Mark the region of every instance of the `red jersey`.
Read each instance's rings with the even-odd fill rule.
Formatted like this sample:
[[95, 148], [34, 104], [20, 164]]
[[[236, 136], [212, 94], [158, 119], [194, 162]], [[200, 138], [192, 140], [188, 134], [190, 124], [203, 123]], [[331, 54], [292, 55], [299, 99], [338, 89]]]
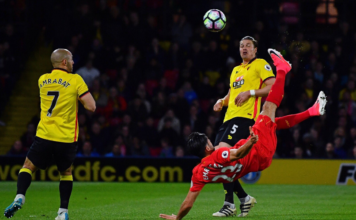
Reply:
[[230, 150], [239, 148], [247, 142], [247, 139], [242, 139], [231, 148], [223, 147], [216, 150], [210, 155], [202, 159], [200, 164], [199, 164], [193, 169], [193, 173], [191, 181], [191, 186], [190, 191], [194, 192], [202, 190], [205, 184], [210, 183], [227, 183], [232, 182], [251, 172], [257, 172], [266, 169], [271, 164], [272, 158], [276, 148], [276, 137], [275, 132], [276, 128], [276, 124], [271, 121], [270, 118], [264, 115], [260, 115], [256, 121], [255, 125], [252, 128], [254, 133], [259, 136], [259, 141], [254, 145], [249, 153], [243, 158], [230, 162]]

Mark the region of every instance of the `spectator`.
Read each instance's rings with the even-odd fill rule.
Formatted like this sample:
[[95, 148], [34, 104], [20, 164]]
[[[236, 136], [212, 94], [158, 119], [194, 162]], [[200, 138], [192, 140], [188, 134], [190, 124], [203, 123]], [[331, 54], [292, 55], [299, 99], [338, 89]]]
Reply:
[[334, 144], [330, 142], [329, 141], [326, 145], [324, 157], [327, 159], [333, 159], [337, 158], [336, 154], [335, 153], [335, 149], [333, 145]]
[[160, 132], [163, 128], [165, 121], [166, 118], [170, 118], [172, 121], [172, 128], [177, 132], [175, 133], [180, 134], [180, 122], [178, 118], [176, 117], [175, 116], [174, 111], [172, 109], [168, 109], [168, 110], [164, 116], [164, 117], [161, 118], [158, 124], [158, 131]]
[[132, 138], [132, 143], [130, 147], [132, 157], [133, 156], [148, 156], [150, 155], [148, 147], [140, 142], [140, 139], [136, 136]]
[[204, 127], [203, 115], [198, 112], [198, 108], [195, 106], [191, 106], [190, 109], [189, 113], [189, 117], [188, 122], [190, 126], [191, 126], [193, 131], [202, 131]]
[[356, 143], [354, 147], [353, 146], [352, 155], [352, 159], [356, 159]]
[[11, 151], [8, 151], [6, 155], [11, 156], [26, 156], [27, 152], [23, 147], [22, 142], [18, 140], [17, 139], [14, 144], [10, 150]]
[[295, 158], [298, 159], [303, 159], [303, 149], [301, 147], [297, 146], [296, 148], [295, 146], [294, 152]]
[[343, 148], [342, 139], [340, 136], [337, 136], [334, 140], [334, 144], [335, 148], [334, 151], [337, 157], [341, 159], [345, 159], [347, 156], [346, 152]]
[[109, 98], [106, 106], [105, 109], [106, 116], [107, 118], [112, 117], [118, 117], [122, 116], [123, 112], [126, 110], [127, 106], [126, 100], [122, 97], [123, 96], [118, 95], [117, 89], [115, 87], [111, 87], [110, 90]]
[[140, 83], [136, 92], [136, 94], [142, 101], [146, 107], [148, 113], [152, 112], [151, 111], [151, 105], [149, 101], [148, 101], [146, 97], [147, 97], [145, 86], [142, 82], [141, 85]]
[[151, 147], [157, 148], [158, 146], [159, 145], [157, 140], [158, 134], [157, 128], [154, 126], [154, 122], [152, 117], [148, 117], [146, 120], [144, 125], [139, 132], [140, 136], [141, 134], [140, 138], [145, 141], [148, 146], [148, 147], [152, 148]]
[[184, 96], [186, 100], [187, 100], [190, 105], [192, 101], [198, 98], [197, 94], [196, 93], [193, 89], [190, 82], [185, 82], [182, 89], [183, 89], [184, 93]]
[[304, 54], [308, 52], [309, 51], [311, 47], [310, 43], [306, 40], [304, 40], [304, 34], [302, 32], [298, 32], [296, 36], [296, 40], [292, 42], [289, 48], [289, 49], [291, 53], [296, 52], [301, 53], [299, 54]]
[[163, 138], [162, 140], [161, 138], [161, 143], [162, 149], [160, 155], [160, 157], [172, 157], [174, 156], [173, 152], [173, 148], [170, 144], [169, 146], [169, 140], [167, 138]]
[[347, 149], [353, 148], [352, 147], [356, 141], [356, 127], [352, 127], [350, 130], [348, 138], [347, 137], [346, 142], [345, 144]]
[[114, 144], [119, 146], [120, 148], [120, 152], [122, 156], [126, 156], [127, 155], [126, 151], [127, 153], [127, 148], [124, 142], [123, 136], [121, 135], [119, 135], [115, 140]]
[[187, 116], [186, 112], [190, 111], [189, 110], [189, 105], [185, 98], [184, 97], [184, 93], [182, 89], [179, 90], [180, 95], [178, 97], [178, 94], [174, 93], [171, 94], [168, 101], [168, 107], [172, 109], [180, 109], [180, 110], [175, 112], [178, 119], [182, 122], [182, 121], [186, 121]]
[[[95, 122], [96, 123], [93, 123], [91, 127], [90, 140], [91, 146], [93, 147], [94, 151], [102, 155], [105, 153], [107, 145], [109, 139], [109, 135], [107, 132], [103, 132], [101, 127], [99, 123]], [[83, 150], [84, 152], [84, 149]]]
[[118, 144], [114, 144], [110, 153], [105, 154], [105, 157], [122, 157], [123, 155], [121, 153], [121, 148]]
[[81, 151], [84, 143], [88, 140], [88, 135], [86, 133], [85, 128], [87, 128], [83, 126], [79, 128], [78, 143], [78, 151]]
[[[132, 137], [129, 127], [130, 126], [124, 125], [121, 130], [121, 133], [124, 145], [126, 146], [130, 146], [131, 141]], [[130, 150], [129, 153], [127, 154], [130, 154]]]
[[170, 70], [179, 69], [182, 67], [184, 59], [184, 55], [182, 51], [181, 51], [179, 46], [177, 42], [172, 43], [172, 44], [168, 53], [166, 67], [167, 65], [167, 69], [172, 69]]
[[147, 54], [146, 58], [147, 64], [150, 64], [151, 66], [151, 71], [156, 70], [154, 71], [158, 71], [150, 77], [148, 78], [151, 79], [158, 79], [158, 77], [161, 73], [162, 69], [156, 64], [163, 64], [165, 56], [163, 51], [161, 47], [159, 46], [159, 42], [157, 38], [153, 38], [155, 39], [152, 39], [151, 46], [148, 51]]
[[185, 156], [184, 153], [184, 149], [180, 146], [179, 145], [176, 149], [175, 153], [175, 157], [176, 157], [180, 158]]
[[167, 103], [165, 94], [161, 92], [157, 92], [159, 93], [153, 98], [152, 105], [152, 114], [153, 118], [157, 119], [162, 117], [162, 115], [164, 115], [167, 110]]
[[179, 45], [180, 46], [186, 50], [188, 49], [189, 45], [189, 39], [191, 38], [192, 34], [192, 28], [190, 24], [186, 21], [186, 16], [181, 14], [176, 13], [174, 14], [173, 15], [173, 23], [171, 27], [171, 31], [172, 39], [173, 42], [177, 42]]
[[100, 74], [99, 70], [94, 67], [93, 68], [92, 62], [93, 61], [89, 60], [85, 63], [87, 64], [79, 69], [78, 69], [77, 73], [82, 76], [83, 79], [90, 89], [92, 86], [93, 80], [98, 77], [100, 76]]
[[97, 108], [98, 111], [98, 108], [104, 108], [106, 105], [107, 107], [108, 99], [107, 93], [104, 88], [103, 90], [100, 85], [100, 81], [98, 79], [94, 79], [93, 82], [91, 92], [92, 95], [95, 100]]
[[315, 71], [314, 74], [314, 78], [318, 83], [322, 84], [324, 80], [324, 75], [322, 71], [323, 69], [323, 64], [320, 62], [319, 61], [316, 65]]
[[148, 111], [146, 105], [142, 102], [141, 98], [137, 96], [129, 104], [128, 108], [128, 112], [130, 115], [133, 121], [139, 123], [143, 123], [147, 117], [148, 115]]
[[159, 84], [157, 88], [155, 88], [153, 93], [155, 96], [158, 92], [162, 92], [164, 94], [171, 94], [172, 92], [171, 87], [170, 89], [167, 85], [167, 81], [166, 78], [162, 77], [164, 78], [161, 78]]
[[91, 143], [88, 141], [86, 141], [83, 145], [82, 152], [78, 152], [76, 155], [76, 157], [96, 157], [101, 156], [98, 153], [94, 152], [93, 151]]
[[346, 88], [342, 89], [339, 94], [339, 100], [342, 100], [344, 98], [344, 94], [345, 92], [349, 92], [352, 100], [355, 101], [356, 101], [356, 94], [355, 81], [350, 80], [350, 81], [347, 82], [347, 84]]
[[226, 60], [224, 55], [220, 49], [219, 49], [216, 41], [215, 40], [211, 40], [209, 43], [208, 51], [206, 52], [210, 55], [205, 57], [206, 61], [205, 63], [207, 70], [214, 71], [219, 71], [221, 68], [221, 63], [222, 63]]
[[170, 143], [174, 143], [177, 144], [178, 138], [178, 134], [172, 127], [172, 118], [167, 117], [167, 118], [164, 119], [164, 124], [162, 129], [159, 133], [159, 135], [160, 139], [164, 139], [164, 138], [168, 139]]
[[188, 139], [189, 136], [192, 132], [191, 126], [187, 124], [183, 126], [182, 135], [181, 133], [180, 140], [180, 145], [185, 146], [186, 146]]
[[202, 83], [200, 85], [198, 90], [198, 94], [200, 99], [206, 100], [212, 97], [214, 92], [212, 86], [210, 85], [209, 78], [208, 76], [204, 76], [203, 79]]

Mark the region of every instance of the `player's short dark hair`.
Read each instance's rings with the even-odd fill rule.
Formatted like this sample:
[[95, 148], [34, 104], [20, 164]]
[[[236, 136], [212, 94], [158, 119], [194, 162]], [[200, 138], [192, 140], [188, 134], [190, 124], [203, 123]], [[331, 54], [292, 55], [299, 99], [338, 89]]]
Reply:
[[258, 46], [258, 41], [252, 37], [250, 36], [246, 36], [242, 38], [240, 42], [243, 40], [251, 40], [252, 41], [255, 48], [259, 47]]
[[207, 144], [208, 140], [207, 136], [205, 134], [197, 132], [194, 132], [189, 135], [187, 143], [188, 151], [193, 155], [203, 158], [205, 157], [205, 148]]

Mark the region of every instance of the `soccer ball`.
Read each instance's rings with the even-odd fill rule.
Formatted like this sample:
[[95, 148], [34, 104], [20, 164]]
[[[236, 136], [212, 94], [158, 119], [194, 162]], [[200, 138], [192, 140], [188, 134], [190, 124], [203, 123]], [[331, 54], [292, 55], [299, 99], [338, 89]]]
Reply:
[[223, 12], [217, 9], [212, 9], [208, 11], [207, 11], [204, 16], [203, 19], [204, 24], [206, 28], [210, 31], [214, 32], [218, 32], [222, 30], [226, 25], [226, 17]]

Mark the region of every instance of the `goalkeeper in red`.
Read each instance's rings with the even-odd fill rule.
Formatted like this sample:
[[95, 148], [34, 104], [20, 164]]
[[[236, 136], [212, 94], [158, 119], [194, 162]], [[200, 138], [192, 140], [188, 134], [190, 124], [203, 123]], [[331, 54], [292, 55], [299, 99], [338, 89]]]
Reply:
[[[269, 49], [268, 51], [277, 69], [277, 77], [269, 93], [261, 113], [258, 117], [255, 124], [250, 129], [250, 136], [246, 139], [242, 139], [231, 148], [223, 147], [216, 149], [205, 135], [197, 132], [192, 133], [188, 139], [187, 145], [192, 154], [202, 158], [201, 163], [194, 167], [190, 190], [177, 215], [170, 215], [160, 214], [160, 217], [166, 219], [181, 219], [188, 214], [204, 185], [208, 183], [224, 183], [233, 182], [245, 175], [251, 172], [262, 171], [270, 166], [277, 144], [276, 132], [277, 126], [281, 126], [280, 130], [284, 128], [283, 121], [293, 121], [292, 126], [306, 119], [296, 118], [295, 115], [291, 115], [279, 118], [275, 118], [275, 113], [283, 98], [284, 92], [285, 77], [292, 67], [282, 56], [279, 52], [273, 49]], [[324, 115], [326, 101], [324, 93], [320, 92], [318, 99], [314, 106], [308, 109], [309, 116]]]

